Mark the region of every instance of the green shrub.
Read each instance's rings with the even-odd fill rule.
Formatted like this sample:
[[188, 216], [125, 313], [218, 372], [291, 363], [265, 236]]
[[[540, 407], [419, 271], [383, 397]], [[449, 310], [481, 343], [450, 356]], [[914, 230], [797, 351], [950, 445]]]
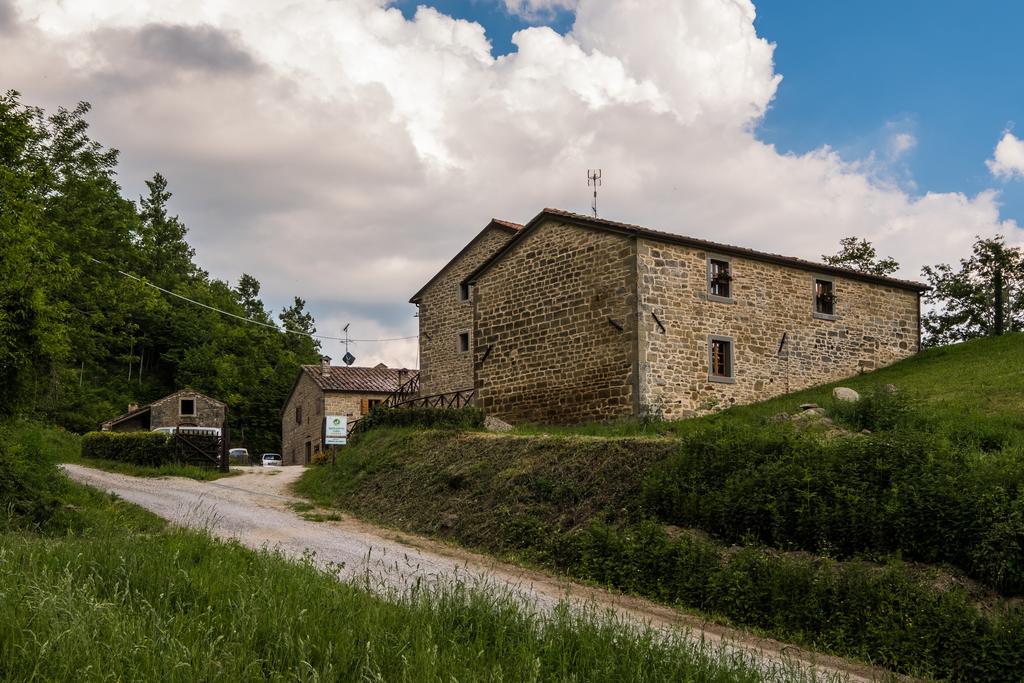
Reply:
[[67, 482], [58, 471], [53, 451], [46, 447], [47, 437], [46, 428], [30, 423], [12, 423], [0, 426], [0, 528], [44, 528], [62, 513], [60, 496]]
[[905, 430], [824, 441], [785, 426], [757, 428], [720, 425], [685, 437], [675, 455], [649, 469], [644, 478], [643, 499], [646, 509], [662, 523], [698, 527], [725, 541], [736, 543], [752, 538], [764, 544], [785, 549], [801, 549], [841, 558], [865, 554], [880, 556], [896, 552], [909, 559], [931, 563], [949, 563], [1002, 592], [1014, 594], [1024, 592], [1024, 492], [1019, 459], [953, 449], [941, 436]]
[[164, 464], [174, 462], [178, 455], [169, 436], [158, 432], [90, 432], [82, 437], [82, 457], [123, 462], [141, 466], [158, 467]]
[[416, 427], [430, 429], [475, 430], [483, 429], [485, 414], [482, 409], [472, 407], [456, 408], [428, 408], [424, 407], [406, 408], [390, 408], [379, 405], [359, 421], [359, 429], [364, 433], [371, 429], [386, 427]]

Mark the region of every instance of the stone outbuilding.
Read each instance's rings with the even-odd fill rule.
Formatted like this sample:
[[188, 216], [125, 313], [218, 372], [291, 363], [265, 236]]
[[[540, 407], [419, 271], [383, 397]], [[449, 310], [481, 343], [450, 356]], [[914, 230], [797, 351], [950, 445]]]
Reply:
[[151, 403], [141, 406], [130, 404], [128, 412], [101, 424], [101, 431], [148, 431], [164, 428], [188, 427], [221, 428], [226, 420], [226, 404], [190, 388], [185, 388]]
[[420, 310], [421, 395], [474, 388], [477, 401], [488, 413], [513, 423], [527, 421], [555, 423], [655, 414], [670, 419], [691, 416], [764, 399], [884, 366], [916, 353], [920, 347], [920, 294], [927, 288], [921, 284], [547, 208], [523, 227], [496, 232], [491, 224], [413, 298]]
[[373, 367], [331, 366], [329, 357], [324, 356], [320, 365], [306, 365], [302, 366], [285, 403], [282, 413], [282, 459], [285, 464], [309, 464], [315, 454], [323, 450], [323, 424], [325, 415], [346, 415], [350, 425], [381, 403], [402, 386], [416, 377], [416, 371], [390, 368], [383, 364]]

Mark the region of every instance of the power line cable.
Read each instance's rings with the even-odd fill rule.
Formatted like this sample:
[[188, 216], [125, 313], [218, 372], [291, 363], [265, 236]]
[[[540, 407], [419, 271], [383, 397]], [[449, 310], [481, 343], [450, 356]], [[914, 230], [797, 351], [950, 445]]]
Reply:
[[[279, 332], [304, 336], [316, 339], [338, 341], [345, 342], [345, 338], [314, 334], [281, 328], [276, 325], [238, 315], [195, 300], [170, 290], [166, 289], [139, 277], [102, 262], [91, 256], [87, 256], [88, 259], [102, 266], [110, 268], [123, 276], [164, 293], [198, 306], [230, 317], [245, 322], [272, 329]], [[346, 341], [369, 343], [399, 341], [417, 339], [418, 335], [406, 337], [375, 339], [349, 339]]]

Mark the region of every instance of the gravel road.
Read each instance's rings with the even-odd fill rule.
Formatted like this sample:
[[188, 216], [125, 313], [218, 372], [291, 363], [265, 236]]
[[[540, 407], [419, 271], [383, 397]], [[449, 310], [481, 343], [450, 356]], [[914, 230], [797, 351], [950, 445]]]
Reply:
[[340, 521], [318, 522], [305, 520], [289, 506], [302, 500], [290, 494], [290, 484], [303, 473], [300, 467], [266, 468], [242, 468], [242, 475], [209, 482], [178, 478], [136, 478], [67, 463], [63, 468], [73, 480], [113, 493], [183, 527], [205, 529], [216, 537], [236, 540], [249, 547], [275, 549], [293, 558], [313, 553], [315, 562], [336, 571], [342, 578], [370, 577], [370, 584], [403, 590], [413, 581], [432, 582], [457, 578], [484, 581], [517, 592], [526, 604], [545, 611], [566, 600], [576, 605], [611, 610], [626, 621], [660, 628], [682, 630], [690, 636], [730, 655], [754, 657], [769, 678], [780, 678], [795, 667], [813, 671], [820, 678], [866, 681], [892, 678], [889, 673], [722, 627], [650, 602], [562, 580], [543, 573], [527, 570], [428, 539], [373, 526], [345, 515]]

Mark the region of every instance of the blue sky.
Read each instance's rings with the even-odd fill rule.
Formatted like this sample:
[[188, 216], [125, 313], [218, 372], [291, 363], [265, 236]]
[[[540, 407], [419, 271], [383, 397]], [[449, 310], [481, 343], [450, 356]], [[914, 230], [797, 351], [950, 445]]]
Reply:
[[[828, 144], [848, 161], [867, 159], [873, 153], [881, 174], [915, 195], [930, 191], [975, 193], [991, 187], [1001, 190], [1002, 215], [1024, 225], [1024, 182], [995, 180], [984, 165], [1007, 126], [1020, 136], [1024, 129], [1024, 68], [1021, 64], [1020, 28], [1024, 23], [1024, 3], [1009, 0], [975, 3], [946, 0], [863, 0], [857, 3], [773, 1], [757, 3], [757, 33], [775, 44], [776, 71], [784, 76], [776, 97], [758, 131], [759, 138], [776, 146], [780, 152], [804, 153]], [[531, 24], [508, 13], [500, 0], [400, 0], [394, 4], [409, 18], [424, 3], [452, 16], [476, 21], [484, 25], [496, 55], [512, 52], [511, 34]], [[914, 146], [894, 160], [886, 152], [892, 134], [913, 135]], [[571, 28], [573, 16], [562, 11], [546, 24], [563, 34]]]

